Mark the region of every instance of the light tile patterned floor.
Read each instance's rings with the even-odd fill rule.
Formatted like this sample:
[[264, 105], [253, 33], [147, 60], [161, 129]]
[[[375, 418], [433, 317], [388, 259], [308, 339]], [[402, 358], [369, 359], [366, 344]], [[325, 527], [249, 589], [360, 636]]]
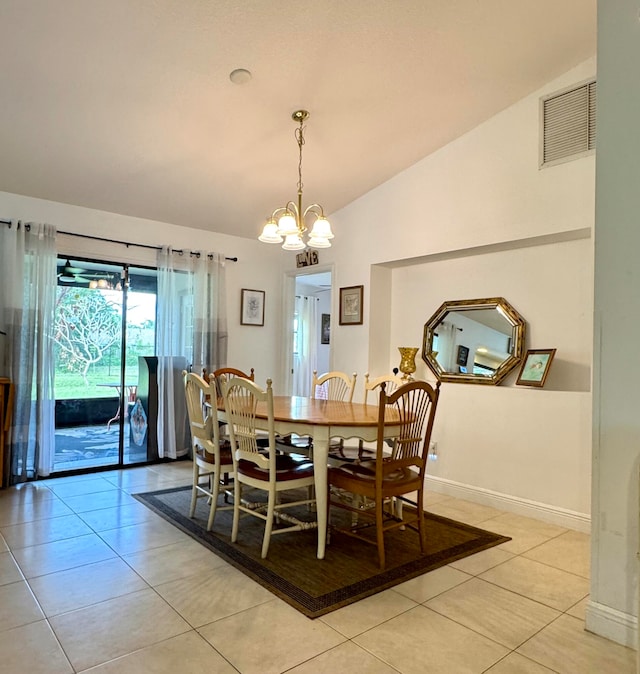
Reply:
[[191, 482], [190, 463], [182, 463], [50, 480], [0, 492], [0, 674], [90, 672], [98, 674], [206, 674], [291, 672], [297, 674], [338, 673], [548, 674], [635, 673], [635, 652], [584, 631], [589, 571], [589, 536], [441, 495], [430, 495], [426, 502], [433, 511], [511, 536], [514, 540], [437, 570], [313, 621], [309, 620], [131, 498], [130, 494]]

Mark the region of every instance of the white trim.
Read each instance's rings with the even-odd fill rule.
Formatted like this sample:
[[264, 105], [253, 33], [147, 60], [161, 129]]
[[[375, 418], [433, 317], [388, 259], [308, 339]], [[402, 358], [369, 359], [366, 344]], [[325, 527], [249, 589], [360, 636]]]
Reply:
[[481, 245], [455, 249], [449, 249], [425, 255], [395, 259], [390, 259], [373, 262], [371, 266], [378, 266], [391, 269], [395, 269], [448, 260], [456, 260], [460, 258], [478, 256], [499, 252], [505, 252], [527, 248], [593, 238], [593, 232], [590, 226], [576, 229], [565, 230], [547, 234]]
[[598, 635], [630, 648], [637, 648], [636, 636], [638, 627], [638, 621], [636, 617], [632, 615], [612, 608], [594, 601], [589, 601], [586, 610], [586, 622], [585, 629]]
[[589, 514], [577, 512], [486, 489], [460, 483], [443, 478], [427, 475], [425, 481], [425, 487], [430, 490], [495, 508], [554, 524], [585, 533], [590, 533], [591, 521]]

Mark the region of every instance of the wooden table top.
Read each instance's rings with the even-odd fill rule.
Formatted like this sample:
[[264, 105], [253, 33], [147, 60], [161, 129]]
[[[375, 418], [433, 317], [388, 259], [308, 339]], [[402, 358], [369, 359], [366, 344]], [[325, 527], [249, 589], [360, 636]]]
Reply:
[[[337, 426], [378, 426], [378, 407], [374, 405], [292, 396], [273, 396], [275, 421], [291, 422]], [[397, 410], [390, 408], [385, 412], [385, 424], [393, 425], [399, 423], [400, 418]], [[257, 406], [256, 415], [262, 418], [267, 418], [266, 402], [259, 402]], [[218, 399], [218, 409], [224, 409], [222, 400]]]

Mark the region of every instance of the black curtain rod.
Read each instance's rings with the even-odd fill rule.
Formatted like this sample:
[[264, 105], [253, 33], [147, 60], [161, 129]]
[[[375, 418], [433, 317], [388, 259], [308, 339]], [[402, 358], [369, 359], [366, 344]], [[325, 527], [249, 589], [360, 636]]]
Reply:
[[[90, 235], [89, 235], [58, 230], [57, 233], [65, 235], [112, 243], [123, 245], [127, 247], [133, 246], [148, 249], [161, 250], [162, 246], [157, 246], [128, 242]], [[0, 223], [7, 225], [10, 227], [12, 226], [12, 221], [0, 220]], [[225, 257], [225, 260], [236, 262], [238, 261], [238, 257]], [[192, 252], [189, 254], [199, 257], [201, 253], [197, 252]], [[184, 251], [180, 249], [172, 249], [181, 255]], [[28, 232], [31, 227], [27, 222], [24, 225]]]

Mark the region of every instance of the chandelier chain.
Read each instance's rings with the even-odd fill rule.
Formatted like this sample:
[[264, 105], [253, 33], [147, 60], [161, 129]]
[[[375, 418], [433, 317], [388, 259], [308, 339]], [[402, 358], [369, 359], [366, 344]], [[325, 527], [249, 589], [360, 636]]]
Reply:
[[298, 193], [302, 194], [303, 187], [302, 176], [302, 157], [303, 145], [305, 144], [304, 133], [303, 121], [301, 118], [300, 122], [300, 126], [295, 132], [296, 139], [299, 147], [299, 153], [298, 174], [299, 178], [297, 183]]

